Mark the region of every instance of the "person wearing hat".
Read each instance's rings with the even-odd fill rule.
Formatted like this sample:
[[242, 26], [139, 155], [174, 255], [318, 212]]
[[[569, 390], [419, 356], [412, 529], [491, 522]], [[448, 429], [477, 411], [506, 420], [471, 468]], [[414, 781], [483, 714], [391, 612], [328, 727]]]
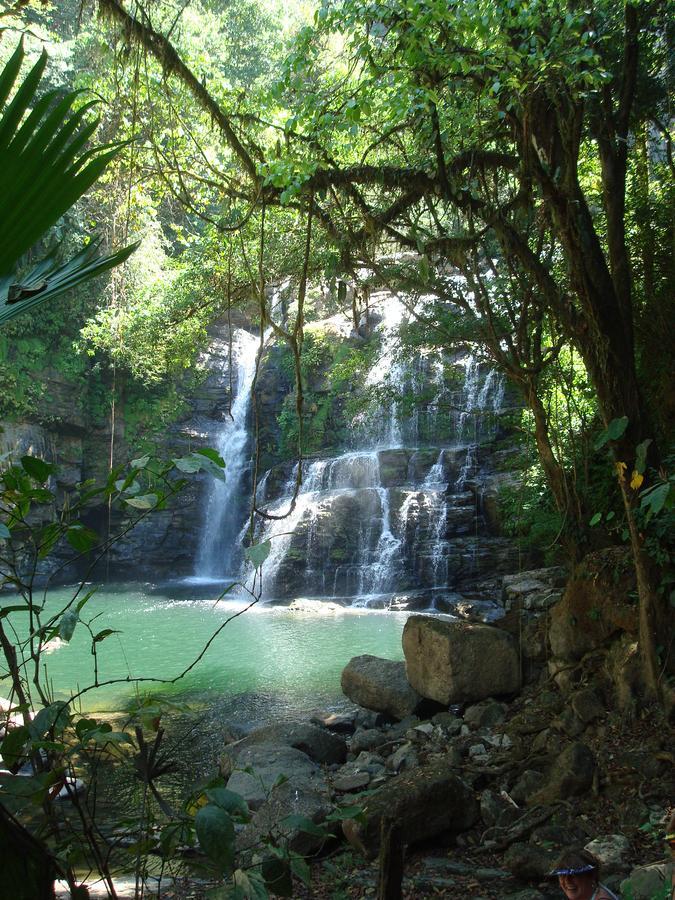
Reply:
[[550, 876], [558, 876], [558, 882], [567, 900], [619, 900], [618, 896], [599, 881], [600, 862], [589, 852], [585, 850], [572, 850], [564, 853], [559, 859]]

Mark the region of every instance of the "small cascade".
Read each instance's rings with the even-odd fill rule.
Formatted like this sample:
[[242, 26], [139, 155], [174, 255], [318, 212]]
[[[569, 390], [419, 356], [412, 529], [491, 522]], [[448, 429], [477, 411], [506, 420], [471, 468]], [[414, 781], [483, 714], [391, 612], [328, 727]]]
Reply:
[[445, 495], [449, 485], [443, 482], [444, 472], [444, 450], [441, 450], [437, 460], [430, 470], [424, 482], [424, 486], [430, 493], [432, 500], [430, 516], [430, 554], [434, 588], [447, 583], [448, 579], [448, 567], [446, 534], [447, 528], [447, 503]]
[[213, 579], [237, 573], [240, 562], [238, 535], [242, 524], [242, 502], [246, 498], [241, 486], [249, 465], [249, 432], [247, 427], [253, 381], [260, 338], [238, 328], [232, 336], [232, 355], [236, 376], [233, 380], [233, 395], [229, 414], [224, 420], [222, 428], [216, 438], [215, 447], [225, 462], [225, 481], [213, 480], [206, 505], [201, 543], [196, 561], [195, 574], [198, 579]]
[[[388, 439], [393, 445], [346, 452], [333, 458], [316, 460], [304, 465], [302, 485], [292, 510], [290, 506], [297, 476], [296, 465], [277, 497], [266, 509], [271, 515], [284, 517], [267, 522], [257, 539], [270, 539], [271, 551], [263, 570], [263, 593], [267, 600], [301, 596], [323, 597], [358, 605], [383, 605], [388, 597], [405, 592], [425, 590], [433, 607], [437, 592], [453, 592], [456, 582], [475, 573], [479, 505], [474, 484], [479, 466], [481, 442], [495, 429], [493, 418], [501, 403], [500, 380], [490, 371], [486, 372], [474, 358], [460, 360], [464, 375], [462, 387], [453, 403], [457, 410], [451, 442], [435, 451], [399, 445], [410, 431], [409, 424], [399, 422], [395, 403], [387, 412]], [[401, 366], [395, 377], [412, 382]], [[364, 443], [382, 443], [384, 431], [378, 430], [376, 440]], [[441, 363], [432, 359], [431, 371], [441, 371]], [[376, 366], [380, 374], [371, 379], [382, 376], [382, 356]]]
[[[366, 384], [370, 387], [388, 390], [392, 393], [389, 401], [380, 406], [379, 411], [368, 423], [362, 438], [373, 446], [393, 448], [402, 446], [403, 440], [403, 426], [399, 412], [399, 398], [405, 389], [408, 372], [408, 366], [401, 360], [398, 351], [400, 326], [405, 320], [405, 308], [398, 298], [387, 296], [387, 300], [382, 305], [383, 317], [380, 327], [382, 340], [379, 357], [367, 376]], [[377, 302], [377, 295], [373, 295], [372, 300]]]

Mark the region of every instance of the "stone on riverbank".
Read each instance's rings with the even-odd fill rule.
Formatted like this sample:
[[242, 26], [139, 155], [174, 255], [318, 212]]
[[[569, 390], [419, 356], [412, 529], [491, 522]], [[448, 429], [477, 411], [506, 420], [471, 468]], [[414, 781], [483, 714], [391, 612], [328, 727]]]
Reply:
[[509, 634], [491, 626], [462, 622], [448, 622], [432, 616], [412, 615], [407, 621], [402, 635], [408, 681], [422, 696], [446, 705], [479, 701], [491, 696], [515, 693], [520, 687], [520, 672], [518, 655], [515, 643]]
[[443, 757], [427, 765], [405, 772], [384, 785], [367, 798], [363, 805], [363, 821], [347, 820], [343, 823], [343, 831], [349, 843], [371, 859], [376, 855], [379, 847], [381, 823], [383, 818], [391, 819], [401, 827], [403, 843], [410, 844], [429, 839], [445, 831], [462, 832], [471, 827], [478, 819], [478, 805], [469, 787], [459, 778], [450, 772], [448, 761]]
[[227, 787], [244, 798], [252, 810], [262, 806], [273, 793], [278, 782], [283, 777], [295, 792], [327, 793], [327, 787], [321, 768], [304, 753], [292, 747], [269, 744], [259, 744], [243, 749], [239, 754], [237, 760], [237, 769], [229, 777]]
[[238, 761], [240, 754], [245, 750], [261, 744], [290, 747], [300, 751], [316, 763], [331, 764], [340, 764], [345, 761], [347, 751], [346, 744], [343, 738], [323, 728], [306, 723], [282, 723], [262, 727], [255, 730], [245, 737], [227, 746], [221, 760], [221, 771], [227, 775], [237, 766], [242, 767]]
[[365, 708], [376, 711], [400, 720], [412, 714], [418, 707], [422, 699], [418, 693], [411, 687], [406, 677], [404, 661], [394, 661], [369, 655], [362, 655], [351, 659], [342, 672], [341, 685], [343, 693], [354, 702]]

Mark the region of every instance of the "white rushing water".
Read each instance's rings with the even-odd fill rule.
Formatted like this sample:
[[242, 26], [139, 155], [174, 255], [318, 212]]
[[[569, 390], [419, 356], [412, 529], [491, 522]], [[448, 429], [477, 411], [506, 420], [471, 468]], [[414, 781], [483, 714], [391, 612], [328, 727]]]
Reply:
[[241, 527], [242, 484], [250, 461], [250, 448], [248, 424], [248, 416], [251, 400], [251, 389], [255, 373], [257, 354], [261, 339], [239, 328], [233, 333], [232, 353], [235, 372], [230, 413], [225, 419], [222, 428], [217, 437], [215, 448], [225, 461], [225, 481], [213, 480], [206, 505], [201, 541], [196, 562], [195, 576], [201, 579], [212, 579], [235, 574], [240, 564], [238, 534]]
[[[476, 481], [480, 460], [479, 450], [486, 435], [494, 434], [495, 413], [501, 408], [503, 393], [502, 379], [469, 354], [453, 360], [432, 349], [411, 360], [400, 352], [400, 330], [409, 317], [404, 303], [395, 296], [383, 293], [378, 304], [380, 352], [365, 380], [375, 399], [351, 432], [356, 447], [330, 458], [303, 461], [301, 487], [292, 503], [298, 474], [297, 463], [279, 489], [278, 471], [270, 480], [265, 473], [257, 489], [257, 503], [271, 517], [259, 520], [255, 542], [269, 541], [271, 550], [262, 568], [262, 595], [267, 601], [306, 597], [333, 599], [355, 606], [386, 606], [389, 598], [402, 592], [452, 590], [456, 571], [470, 558], [478, 532], [479, 502]], [[225, 420], [216, 445], [227, 464], [225, 484], [215, 483], [208, 501], [196, 574], [201, 579], [232, 577], [254, 587], [249, 571], [240, 569], [250, 451], [247, 421], [259, 339], [239, 330], [234, 335], [235, 386], [230, 419]], [[452, 555], [456, 537], [464, 541]], [[452, 380], [463, 373], [459, 386]]]

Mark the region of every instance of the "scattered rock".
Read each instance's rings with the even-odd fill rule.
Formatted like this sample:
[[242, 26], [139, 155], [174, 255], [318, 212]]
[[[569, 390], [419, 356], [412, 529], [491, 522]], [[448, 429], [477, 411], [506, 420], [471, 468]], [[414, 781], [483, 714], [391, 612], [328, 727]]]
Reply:
[[[238, 769], [231, 774], [227, 783], [228, 789], [241, 795], [253, 810], [260, 808], [272, 794], [281, 779], [285, 778], [294, 792], [306, 794], [319, 794], [327, 796], [328, 791], [324, 776], [319, 766], [304, 753], [292, 747], [267, 744], [257, 744], [241, 750], [237, 758]], [[250, 767], [254, 773], [239, 771]]]
[[322, 718], [313, 719], [311, 724], [316, 724], [332, 732], [339, 734], [353, 734], [356, 728], [355, 720], [354, 716], [348, 713], [332, 713]]
[[503, 750], [508, 750], [513, 746], [513, 742], [508, 734], [487, 734], [483, 736], [483, 741], [487, 743], [492, 747]]
[[536, 770], [525, 770], [520, 776], [510, 790], [510, 794], [514, 801], [519, 804], [525, 804], [530, 796], [542, 789], [546, 781], [544, 774]]
[[395, 772], [413, 768], [419, 764], [418, 756], [413, 744], [407, 741], [393, 753], [388, 759], [386, 763], [387, 768]]
[[642, 866], [631, 871], [629, 878], [621, 882], [621, 896], [630, 897], [634, 900], [650, 900], [668, 895], [666, 886], [671, 884], [673, 873], [673, 863], [660, 863]]
[[409, 682], [421, 695], [445, 705], [478, 701], [496, 695], [513, 693], [520, 688], [520, 673], [518, 655], [514, 640], [507, 633], [491, 626], [462, 622], [450, 622], [429, 616], [413, 615], [408, 618], [403, 633], [403, 647], [406, 660], [406, 670]]
[[503, 858], [504, 866], [516, 877], [526, 880], [542, 879], [549, 874], [556, 862], [557, 853], [539, 846], [527, 843], [515, 843], [508, 848]]
[[352, 753], [357, 754], [365, 750], [370, 750], [380, 746], [389, 740], [388, 734], [378, 729], [357, 729], [350, 741], [349, 747]]
[[570, 797], [584, 795], [591, 787], [596, 767], [595, 759], [590, 749], [584, 743], [576, 742], [564, 749], [560, 755], [554, 762], [543, 787], [531, 796], [527, 802], [532, 805], [537, 804], [550, 804], [560, 799], [568, 800]]
[[612, 874], [628, 870], [626, 859], [630, 851], [630, 843], [624, 835], [616, 834], [611, 834], [598, 837], [585, 845], [585, 849], [594, 855], [600, 861], [602, 874]]
[[356, 703], [368, 709], [383, 713], [396, 719], [402, 719], [412, 714], [419, 705], [422, 698], [410, 685], [406, 677], [405, 662], [389, 660], [369, 655], [363, 655], [352, 658], [342, 672], [341, 685], [343, 693]]
[[567, 708], [561, 714], [552, 724], [566, 735], [572, 738], [580, 736], [585, 729], [585, 724], [574, 712], [571, 708]]
[[487, 751], [485, 745], [481, 743], [470, 746], [468, 753], [470, 759], [478, 760], [487, 756]]
[[571, 706], [575, 714], [584, 724], [588, 724], [596, 719], [601, 718], [606, 714], [606, 710], [600, 699], [595, 691], [589, 688], [585, 688], [573, 693], [570, 699]]
[[262, 842], [272, 833], [280, 835], [287, 840], [290, 849], [303, 855], [310, 855], [323, 845], [324, 839], [299, 830], [293, 826], [279, 824], [285, 817], [291, 815], [301, 815], [317, 824], [322, 822], [333, 808], [325, 782], [293, 778], [273, 789], [266, 799], [255, 811], [251, 821], [237, 834], [237, 847], [245, 860], [250, 852], [259, 852]]
[[486, 827], [491, 827], [497, 825], [506, 825], [523, 813], [506, 799], [496, 792], [489, 790], [484, 790], [481, 796], [480, 803], [480, 808], [481, 818]]
[[439, 712], [434, 715], [431, 720], [434, 724], [441, 727], [451, 735], [459, 734], [462, 724], [462, 719], [449, 712]]
[[569, 847], [575, 844], [578, 840], [578, 836], [574, 831], [564, 827], [552, 824], [548, 824], [540, 827], [533, 830], [530, 836], [530, 842], [536, 844], [547, 846], [554, 846], [561, 850]]
[[401, 826], [403, 843], [411, 844], [426, 840], [448, 830], [458, 833], [469, 828], [478, 820], [478, 806], [471, 791], [464, 781], [448, 771], [448, 762], [442, 758], [431, 763], [402, 774], [388, 782], [367, 798], [363, 807], [364, 821], [346, 820], [343, 824], [343, 831], [350, 844], [370, 858], [376, 856], [379, 845], [381, 820], [385, 817], [394, 820]]
[[561, 590], [567, 581], [567, 571], [561, 567], [551, 567], [543, 569], [532, 570], [504, 576], [502, 580], [502, 601], [506, 610], [516, 607], [528, 610], [547, 610], [561, 598]]
[[510, 878], [509, 873], [501, 869], [486, 867], [479, 867], [472, 863], [464, 863], [460, 861], [442, 857], [426, 857], [423, 862], [424, 867], [428, 869], [446, 872], [460, 876], [467, 876], [482, 881]]
[[370, 783], [371, 777], [369, 773], [364, 771], [361, 771], [350, 774], [338, 775], [333, 779], [332, 784], [335, 790], [342, 792], [353, 792], [364, 788]]
[[469, 725], [477, 729], [484, 728], [490, 728], [504, 721], [507, 709], [506, 705], [497, 701], [491, 699], [468, 707], [464, 713], [464, 721]]

